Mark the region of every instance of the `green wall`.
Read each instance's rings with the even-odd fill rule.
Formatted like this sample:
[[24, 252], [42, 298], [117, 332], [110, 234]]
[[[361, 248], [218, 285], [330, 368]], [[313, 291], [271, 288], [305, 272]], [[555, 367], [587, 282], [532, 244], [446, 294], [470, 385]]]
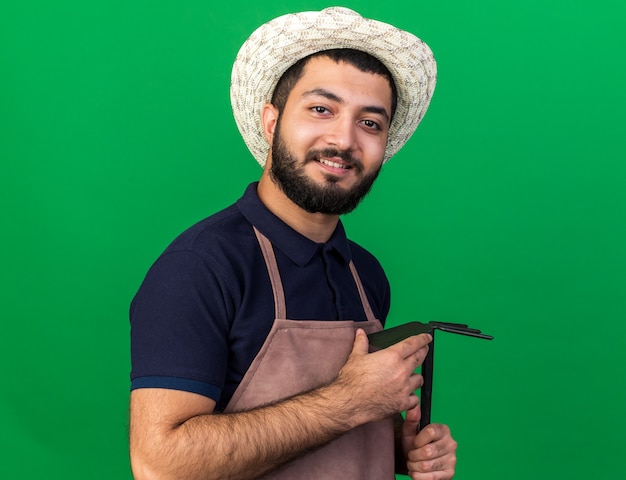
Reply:
[[[386, 167], [376, 187], [359, 210], [344, 219], [352, 237], [375, 252], [387, 268], [394, 293], [390, 324], [429, 319], [469, 323], [497, 337], [493, 343], [438, 333], [433, 420], [449, 423], [459, 443], [458, 480], [624, 478], [623, 453], [626, 446], [626, 376], [623, 372], [626, 325], [626, 121], [625, 8], [620, 1], [527, 0], [523, 2], [446, 0], [345, 1], [343, 5], [417, 33], [431, 45], [439, 62], [439, 81], [432, 105], [416, 135]], [[5, 0], [0, 3], [0, 325], [0, 452], [0, 479], [130, 479], [127, 454], [127, 405], [129, 380], [128, 305], [150, 263], [182, 229], [237, 199], [247, 184], [261, 173], [242, 143], [232, 118], [228, 96], [230, 66], [241, 43], [262, 22], [292, 10], [323, 8], [325, 1], [230, 2], [94, 0], [90, 2]]]

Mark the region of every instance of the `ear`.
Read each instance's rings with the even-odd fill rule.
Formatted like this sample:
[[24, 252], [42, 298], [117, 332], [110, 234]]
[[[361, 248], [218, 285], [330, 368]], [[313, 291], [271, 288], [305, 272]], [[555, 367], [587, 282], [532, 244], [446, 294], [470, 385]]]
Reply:
[[262, 122], [264, 135], [269, 144], [272, 145], [273, 141], [274, 134], [279, 115], [278, 111], [276, 107], [270, 103], [266, 103], [263, 108], [262, 113]]

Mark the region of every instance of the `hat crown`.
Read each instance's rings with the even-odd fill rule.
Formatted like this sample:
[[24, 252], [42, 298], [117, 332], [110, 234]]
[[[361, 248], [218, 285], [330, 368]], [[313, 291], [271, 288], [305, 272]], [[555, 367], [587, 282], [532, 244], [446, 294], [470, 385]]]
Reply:
[[355, 11], [349, 8], [341, 6], [333, 6], [323, 9], [319, 12], [320, 16], [325, 14], [332, 15], [336, 14], [339, 15], [344, 15], [352, 17], [364, 18]]

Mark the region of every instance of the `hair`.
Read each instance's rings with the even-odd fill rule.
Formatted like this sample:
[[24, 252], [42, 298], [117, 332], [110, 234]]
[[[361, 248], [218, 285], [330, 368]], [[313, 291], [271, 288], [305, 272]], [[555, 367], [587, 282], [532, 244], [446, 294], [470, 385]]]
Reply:
[[327, 57], [338, 63], [343, 62], [355, 67], [363, 72], [377, 74], [382, 76], [387, 79], [391, 88], [392, 95], [391, 118], [393, 118], [397, 104], [397, 90], [392, 76], [390, 72], [387, 68], [380, 60], [368, 53], [358, 50], [346, 48], [326, 50], [314, 53], [299, 60], [285, 71], [279, 80], [275, 88], [272, 96], [271, 103], [282, 113], [289, 95], [296, 84], [302, 76], [306, 65], [312, 58], [319, 57]]

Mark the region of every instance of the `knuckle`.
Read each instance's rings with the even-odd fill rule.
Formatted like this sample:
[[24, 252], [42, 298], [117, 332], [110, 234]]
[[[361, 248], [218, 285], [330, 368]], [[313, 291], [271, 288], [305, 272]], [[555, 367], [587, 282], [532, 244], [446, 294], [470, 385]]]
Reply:
[[430, 432], [434, 438], [448, 438], [452, 441], [452, 437], [450, 435], [450, 431], [448, 426], [443, 424], [433, 423], [428, 426], [431, 430]]
[[435, 448], [435, 447], [431, 445], [427, 445], [423, 447], [423, 453], [426, 458], [430, 458], [434, 457], [436, 453]]
[[396, 349], [389, 348], [387, 352], [388, 356], [388, 361], [395, 363], [402, 361], [402, 356], [400, 352]]

